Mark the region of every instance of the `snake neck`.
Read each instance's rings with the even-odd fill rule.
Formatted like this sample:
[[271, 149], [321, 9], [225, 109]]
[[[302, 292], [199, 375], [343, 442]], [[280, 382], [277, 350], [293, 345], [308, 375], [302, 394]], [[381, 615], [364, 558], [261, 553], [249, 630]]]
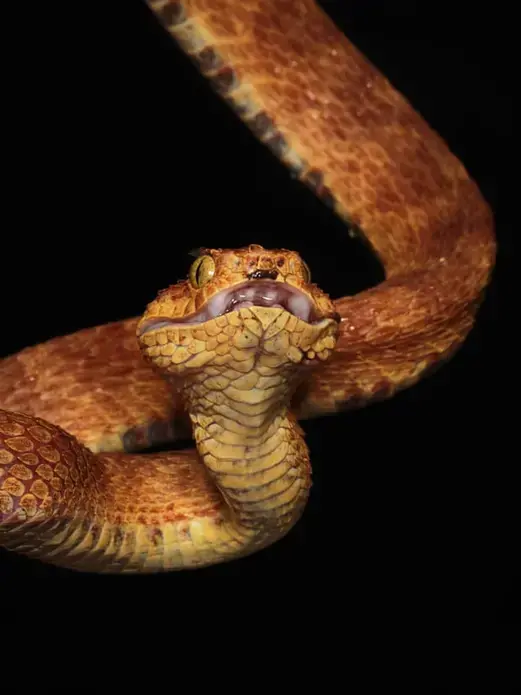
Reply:
[[295, 386], [295, 375], [275, 372], [261, 363], [245, 376], [230, 383], [230, 370], [216, 372], [213, 376], [201, 375], [183, 393], [193, 426], [194, 437], [199, 455], [227, 503], [234, 521], [241, 526], [258, 531], [263, 528], [270, 533], [274, 527], [288, 526], [300, 514], [308, 496], [310, 485], [310, 467], [308, 451], [300, 428], [289, 412], [288, 405]]

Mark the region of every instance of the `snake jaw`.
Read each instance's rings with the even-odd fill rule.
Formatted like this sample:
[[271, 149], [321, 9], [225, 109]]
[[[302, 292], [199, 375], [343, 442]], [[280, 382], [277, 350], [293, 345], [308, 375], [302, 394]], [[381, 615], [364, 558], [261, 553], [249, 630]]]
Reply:
[[185, 326], [204, 323], [220, 316], [251, 306], [283, 309], [299, 319], [313, 325], [327, 318], [340, 322], [340, 317], [336, 312], [328, 313], [322, 313], [317, 310], [313, 302], [307, 294], [295, 287], [284, 282], [269, 280], [254, 280], [240, 283], [217, 293], [197, 312], [182, 318], [170, 318], [166, 316], [159, 316], [151, 317], [141, 322], [138, 331], [138, 336], [166, 327]]

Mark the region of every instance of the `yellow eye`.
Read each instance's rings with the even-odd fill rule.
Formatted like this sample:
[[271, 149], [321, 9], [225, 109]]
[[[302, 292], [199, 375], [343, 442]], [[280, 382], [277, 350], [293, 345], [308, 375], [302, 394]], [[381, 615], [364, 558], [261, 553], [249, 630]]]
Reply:
[[306, 283], [310, 283], [311, 279], [311, 272], [309, 267], [306, 262], [302, 260], [302, 265], [304, 280]]
[[203, 286], [214, 276], [215, 270], [215, 263], [212, 257], [208, 255], [204, 255], [197, 258], [192, 265], [189, 272], [189, 278], [191, 283], [195, 288], [199, 288]]

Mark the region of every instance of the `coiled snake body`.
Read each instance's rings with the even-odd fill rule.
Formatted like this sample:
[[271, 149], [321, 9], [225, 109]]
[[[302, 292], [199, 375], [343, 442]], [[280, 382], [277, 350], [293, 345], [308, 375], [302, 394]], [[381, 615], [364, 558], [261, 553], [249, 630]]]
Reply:
[[[371, 289], [333, 302], [311, 282], [307, 266], [296, 252], [252, 246], [236, 250], [207, 249], [195, 260], [188, 279], [159, 293], [141, 318], [88, 329], [27, 349], [0, 362], [0, 545], [66, 567], [101, 572], [146, 572], [204, 566], [249, 554], [281, 538], [299, 519], [308, 497], [311, 479], [308, 452], [297, 420], [371, 402], [416, 382], [429, 368], [451, 356], [469, 333], [496, 259], [492, 214], [462, 165], [401, 95], [349, 42], [312, 0], [148, 0], [150, 8], [228, 103], [285, 165], [366, 239], [385, 267], [386, 281]], [[178, 452], [138, 453], [149, 444], [169, 442], [184, 421], [190, 424], [197, 449]]]

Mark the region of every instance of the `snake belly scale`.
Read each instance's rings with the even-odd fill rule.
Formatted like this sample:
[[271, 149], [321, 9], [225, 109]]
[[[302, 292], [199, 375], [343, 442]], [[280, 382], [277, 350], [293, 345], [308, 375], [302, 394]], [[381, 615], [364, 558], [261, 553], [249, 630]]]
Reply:
[[[150, 9], [220, 95], [282, 163], [366, 241], [383, 264], [386, 280], [369, 290], [333, 301], [312, 282], [310, 270], [296, 251], [251, 245], [240, 249], [202, 249], [186, 279], [160, 292], [140, 317], [87, 329], [23, 350], [0, 361], [0, 546], [71, 569], [107, 573], [153, 572], [208, 566], [253, 553], [281, 539], [299, 520], [309, 495], [312, 477], [309, 455], [298, 420], [368, 404], [409, 386], [454, 354], [470, 332], [495, 263], [496, 246], [492, 213], [462, 164], [390, 83], [348, 40], [313, 0], [147, 0]], [[149, 444], [165, 444], [190, 430], [195, 448], [157, 453], [141, 451]]]

